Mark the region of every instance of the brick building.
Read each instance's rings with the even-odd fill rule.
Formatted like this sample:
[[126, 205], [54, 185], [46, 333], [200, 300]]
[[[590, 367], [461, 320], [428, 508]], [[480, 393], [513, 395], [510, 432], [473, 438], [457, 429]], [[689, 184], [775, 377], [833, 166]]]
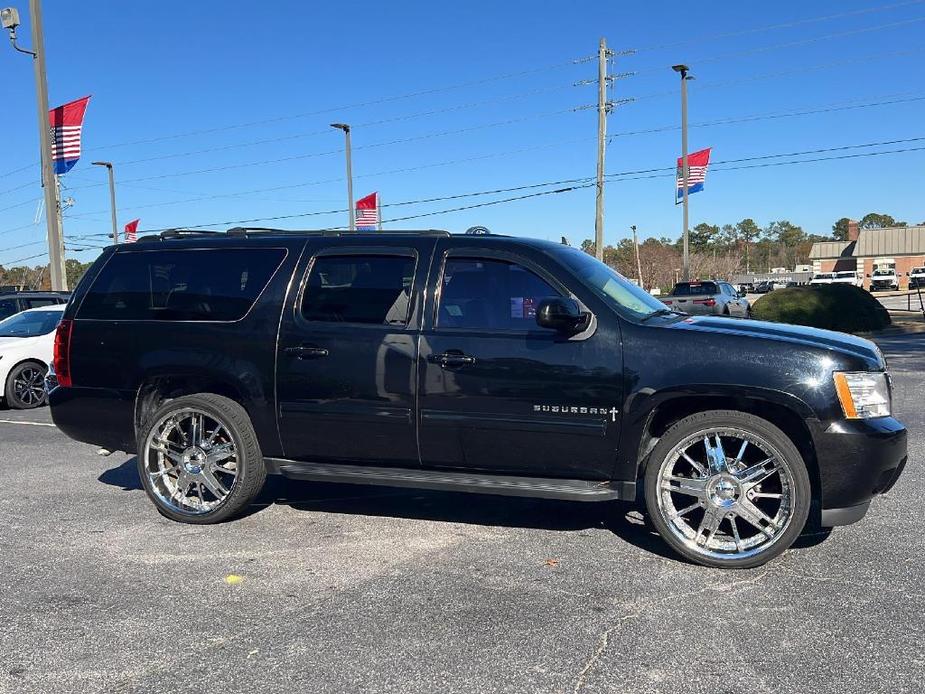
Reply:
[[813, 274], [854, 270], [862, 275], [865, 288], [869, 288], [871, 273], [878, 268], [891, 268], [896, 271], [900, 284], [900, 289], [908, 289], [908, 273], [912, 268], [925, 266], [925, 226], [894, 227], [879, 229], [859, 229], [857, 222], [851, 221], [848, 225], [847, 241], [841, 242], [819, 242], [813, 244], [809, 257], [813, 264]]

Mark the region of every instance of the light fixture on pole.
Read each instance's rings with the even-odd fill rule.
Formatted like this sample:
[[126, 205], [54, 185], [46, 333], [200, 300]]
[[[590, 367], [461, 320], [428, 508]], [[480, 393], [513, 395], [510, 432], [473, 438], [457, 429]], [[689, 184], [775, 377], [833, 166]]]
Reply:
[[688, 200], [689, 192], [688, 136], [687, 129], [687, 81], [694, 78], [689, 73], [689, 67], [683, 64], [673, 65], [672, 69], [680, 75], [681, 81], [681, 126], [682, 148], [682, 169], [681, 173], [683, 201], [683, 258], [682, 277], [683, 281], [690, 281], [689, 232]]
[[344, 131], [345, 137], [346, 167], [349, 220], [349, 230], [352, 232], [356, 230], [355, 225], [355, 214], [353, 196], [352, 167], [351, 154], [351, 129], [350, 125], [342, 123], [331, 123], [331, 127]]
[[117, 214], [113, 166], [111, 162], [99, 161], [94, 161], [91, 165], [106, 167], [108, 172], [109, 185], [111, 204], [111, 212], [112, 230], [111, 235], [114, 244], [119, 244], [117, 221]]

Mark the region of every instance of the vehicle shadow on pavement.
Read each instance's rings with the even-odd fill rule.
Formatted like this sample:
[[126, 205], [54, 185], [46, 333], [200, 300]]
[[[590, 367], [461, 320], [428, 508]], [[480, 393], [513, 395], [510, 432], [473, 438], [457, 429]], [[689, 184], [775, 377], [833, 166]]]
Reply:
[[[316, 512], [460, 523], [492, 527], [522, 528], [559, 531], [608, 530], [629, 544], [669, 560], [688, 563], [665, 544], [649, 521], [643, 505], [626, 502], [590, 503], [373, 486], [351, 485], [298, 481], [270, 475], [263, 489], [255, 501], [241, 516], [254, 515], [273, 505], [285, 505], [297, 511]], [[102, 473], [97, 480], [125, 491], [142, 491], [143, 487], [137, 473], [137, 459], [133, 457]], [[807, 530], [794, 544], [794, 548], [808, 547], [821, 543], [831, 532], [826, 529]]]

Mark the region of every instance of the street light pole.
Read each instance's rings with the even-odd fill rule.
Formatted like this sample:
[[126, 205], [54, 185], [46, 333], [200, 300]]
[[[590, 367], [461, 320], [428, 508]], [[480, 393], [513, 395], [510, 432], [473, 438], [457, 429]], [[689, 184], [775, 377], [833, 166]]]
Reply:
[[639, 282], [639, 286], [643, 288], [642, 274], [641, 269], [641, 263], [640, 259], [638, 242], [637, 237], [637, 229], [636, 225], [631, 225], [631, 229], [633, 234], [633, 241], [635, 252], [636, 261], [637, 267], [637, 275]]
[[117, 220], [115, 189], [113, 166], [111, 162], [106, 162], [101, 161], [97, 162], [92, 162], [92, 165], [106, 167], [108, 172], [111, 206], [112, 238], [115, 245], [119, 243]]
[[687, 120], [687, 86], [689, 67], [681, 64], [673, 66], [673, 70], [679, 73], [681, 78], [681, 127], [682, 149], [682, 175], [683, 213], [683, 249], [682, 278], [684, 282], [690, 280], [689, 231], [689, 210], [688, 205], [689, 185], [688, 143]]
[[352, 233], [356, 230], [355, 223], [355, 216], [353, 192], [352, 169], [351, 138], [351, 128], [348, 124], [338, 123], [332, 123], [331, 127], [342, 130], [345, 134], [346, 168], [349, 221], [349, 229]]

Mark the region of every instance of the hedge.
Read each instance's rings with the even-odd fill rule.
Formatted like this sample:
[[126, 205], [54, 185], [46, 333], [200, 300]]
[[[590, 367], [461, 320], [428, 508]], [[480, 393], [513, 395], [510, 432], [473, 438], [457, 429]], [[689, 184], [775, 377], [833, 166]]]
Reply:
[[845, 332], [863, 332], [880, 329], [892, 323], [888, 312], [867, 290], [847, 284], [828, 284], [786, 288], [770, 292], [756, 301], [752, 309], [754, 319], [802, 325]]

